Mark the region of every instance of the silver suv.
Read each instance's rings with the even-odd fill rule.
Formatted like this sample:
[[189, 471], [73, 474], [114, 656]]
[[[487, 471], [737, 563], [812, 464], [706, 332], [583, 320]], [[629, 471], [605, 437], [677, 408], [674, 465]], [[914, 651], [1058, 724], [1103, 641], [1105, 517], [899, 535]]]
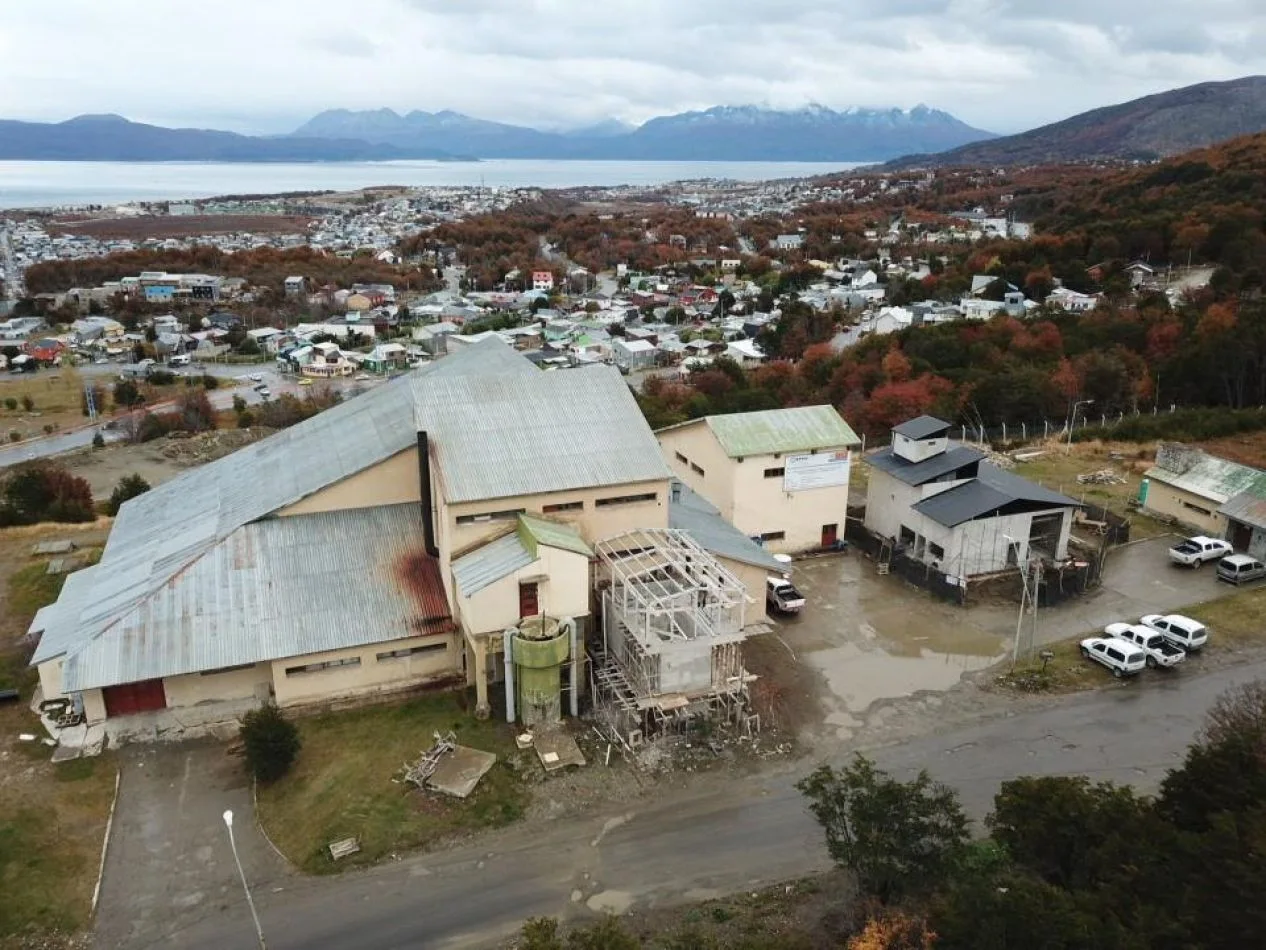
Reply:
[[1241, 554], [1234, 554], [1219, 560], [1216, 570], [1217, 579], [1238, 585], [1266, 577], [1266, 566], [1263, 562], [1249, 556]]

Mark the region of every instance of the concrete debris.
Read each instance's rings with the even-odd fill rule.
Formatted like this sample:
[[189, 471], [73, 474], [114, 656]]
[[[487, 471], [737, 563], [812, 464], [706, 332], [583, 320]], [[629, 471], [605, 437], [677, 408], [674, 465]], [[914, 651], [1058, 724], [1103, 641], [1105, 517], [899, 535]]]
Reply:
[[1105, 485], [1116, 484], [1124, 484], [1128, 481], [1125, 477], [1110, 469], [1104, 469], [1085, 473], [1077, 475], [1077, 481], [1081, 484], [1101, 484]]
[[405, 763], [403, 779], [419, 788], [424, 788], [445, 755], [453, 751], [456, 747], [455, 734], [451, 731], [445, 734], [434, 733], [434, 746], [422, 753], [419, 759], [413, 764]]
[[163, 456], [182, 465], [200, 465], [230, 454], [236, 450], [272, 434], [274, 430], [267, 427], [251, 427], [244, 429], [224, 429], [195, 434], [181, 433], [172, 433], [166, 436], [160, 449]]
[[332, 859], [337, 861], [344, 857], [357, 853], [361, 850], [359, 842], [356, 837], [350, 837], [332, 842], [327, 846]]
[[571, 766], [584, 766], [586, 761], [575, 740], [565, 731], [555, 729], [538, 733], [534, 738], [534, 742], [537, 754], [546, 772], [553, 772]]
[[458, 798], [465, 799], [472, 793], [479, 782], [495, 763], [497, 758], [495, 754], [459, 745], [455, 745], [437, 764], [425, 785], [427, 789], [437, 791]]

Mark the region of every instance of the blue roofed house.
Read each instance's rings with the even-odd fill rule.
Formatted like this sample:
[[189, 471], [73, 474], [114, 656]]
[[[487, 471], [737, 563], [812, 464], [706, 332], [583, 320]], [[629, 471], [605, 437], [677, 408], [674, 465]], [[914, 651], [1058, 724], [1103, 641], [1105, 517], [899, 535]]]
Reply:
[[949, 422], [923, 415], [895, 427], [891, 445], [864, 458], [870, 468], [864, 525], [873, 534], [889, 540], [911, 558], [934, 566], [950, 575], [964, 578], [1001, 571], [1039, 557], [1051, 562], [1066, 561], [1073, 514], [1078, 502], [990, 464], [981, 449], [948, 440]]

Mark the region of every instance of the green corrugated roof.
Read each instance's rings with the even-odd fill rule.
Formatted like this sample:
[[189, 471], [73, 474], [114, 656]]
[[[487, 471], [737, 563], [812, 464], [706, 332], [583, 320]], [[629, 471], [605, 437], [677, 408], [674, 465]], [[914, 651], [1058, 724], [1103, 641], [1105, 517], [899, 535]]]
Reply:
[[769, 454], [784, 454], [825, 448], [860, 444], [860, 439], [831, 405], [819, 405], [775, 410], [708, 416], [705, 420], [729, 457], [736, 458]]
[[535, 559], [537, 545], [540, 544], [592, 557], [593, 553], [575, 528], [569, 525], [550, 521], [520, 513], [518, 534], [524, 545]]
[[[1188, 492], [1212, 499], [1221, 504], [1242, 493], [1248, 493], [1259, 498], [1266, 498], [1266, 472], [1200, 451], [1178, 446], [1166, 446], [1158, 453], [1157, 464], [1147, 471], [1146, 477], [1166, 483]], [[1166, 451], [1179, 450], [1172, 462], [1165, 458]]]

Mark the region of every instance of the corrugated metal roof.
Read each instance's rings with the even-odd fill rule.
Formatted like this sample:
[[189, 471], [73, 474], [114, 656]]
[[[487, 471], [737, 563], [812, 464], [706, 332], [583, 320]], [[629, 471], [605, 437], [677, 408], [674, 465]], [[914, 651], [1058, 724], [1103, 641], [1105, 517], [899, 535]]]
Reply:
[[[495, 339], [445, 358], [367, 392], [223, 458], [187, 472], [123, 504], [100, 561], [90, 575], [92, 588], [80, 610], [55, 615], [72, 629], [51, 631], [61, 653], [88, 641], [242, 526], [299, 500], [416, 444], [412, 379], [423, 377], [449, 378], [471, 373], [528, 377], [539, 373], [530, 363]], [[41, 651], [32, 662], [48, 658]]]
[[669, 512], [669, 528], [684, 530], [700, 547], [717, 557], [736, 561], [780, 573], [787, 568], [775, 559], [772, 554], [749, 538], [727, 521], [712, 504], [680, 482], [674, 482]]
[[462, 596], [467, 598], [515, 572], [533, 563], [537, 559], [524, 545], [516, 530], [482, 546], [451, 563], [455, 583]]
[[188, 568], [170, 578], [140, 604], [118, 616], [107, 628], [66, 658], [63, 688], [72, 691], [261, 662], [451, 630], [452, 621], [436, 561], [424, 552], [421, 508], [413, 503], [262, 520], [244, 526], [216, 544]]
[[947, 450], [921, 462], [911, 462], [895, 454], [890, 446], [863, 457], [865, 462], [875, 468], [885, 472], [909, 485], [922, 485], [985, 458], [985, 453], [977, 449], [950, 441]]
[[590, 557], [594, 556], [592, 551], [574, 526], [526, 514], [520, 514], [519, 521], [522, 530], [527, 532], [531, 539], [537, 543]]
[[430, 434], [445, 499], [456, 503], [665, 479], [671, 474], [626, 382], [615, 367], [597, 366], [509, 379], [502, 376], [426, 377], [414, 381], [417, 429]]
[[33, 622], [28, 632], [40, 632], [41, 636], [30, 663], [39, 664], [63, 654], [76, 643], [76, 633], [79, 628], [79, 618], [88, 602], [99, 566], [94, 565], [68, 575], [62, 587], [58, 600], [40, 610], [36, 618], [40, 626]]
[[916, 441], [930, 438], [943, 434], [949, 430], [950, 423], [928, 415], [922, 415], [894, 427], [893, 432], [899, 434]]
[[[1222, 503], [1243, 492], [1266, 498], [1266, 472], [1206, 453], [1201, 450], [1167, 443], [1158, 452], [1157, 464], [1147, 471], [1146, 477], [1168, 484], [1187, 492]], [[1166, 458], [1166, 464], [1162, 465], [1162, 458]]]
[[831, 405], [818, 405], [773, 410], [706, 416], [705, 421], [729, 457], [736, 458], [769, 454], [785, 454], [826, 448], [859, 445], [860, 439]]
[[1266, 530], [1266, 499], [1250, 492], [1242, 492], [1231, 498], [1219, 508], [1219, 513], [1229, 518], [1251, 526]]
[[1078, 503], [1074, 500], [998, 468], [988, 463], [982, 463], [976, 478], [925, 499], [912, 506], [914, 510], [947, 527], [952, 527], [1010, 507], [1021, 506], [1028, 509], [1041, 508], [1076, 507]]

